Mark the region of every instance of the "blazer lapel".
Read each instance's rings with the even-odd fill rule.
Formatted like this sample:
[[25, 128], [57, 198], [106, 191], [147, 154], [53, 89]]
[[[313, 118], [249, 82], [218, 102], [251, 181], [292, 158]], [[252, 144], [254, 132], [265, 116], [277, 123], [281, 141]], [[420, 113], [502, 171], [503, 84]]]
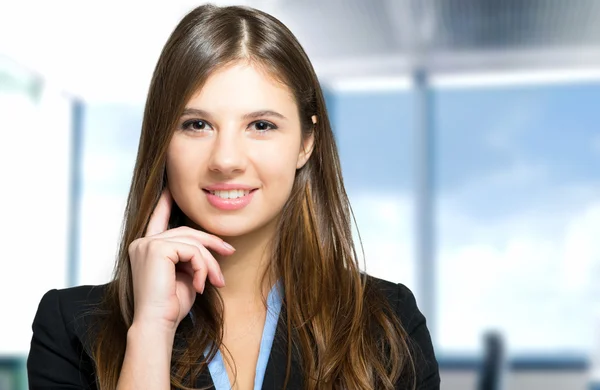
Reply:
[[[274, 339], [267, 365], [262, 387], [262, 390], [282, 390], [285, 381], [287, 361], [287, 333], [285, 303], [281, 309]], [[292, 353], [290, 376], [286, 390], [299, 390], [303, 388], [303, 382], [302, 373], [300, 369], [300, 358], [296, 353]]]
[[198, 377], [195, 383], [194, 387], [199, 388], [203, 388], [214, 389], [214, 383], [210, 374], [208, 367], [206, 367], [201, 373]]
[[[203, 388], [214, 389], [214, 383], [210, 374], [208, 367], [206, 366], [201, 372], [196, 379], [194, 383], [194, 388]], [[195, 324], [193, 317], [191, 313], [183, 319], [180, 325], [181, 327], [194, 328]], [[185, 348], [186, 344], [185, 340], [181, 337], [176, 337], [176, 341], [178, 348]], [[189, 372], [185, 379], [189, 381]]]
[[[287, 360], [287, 327], [286, 322], [285, 303], [281, 309], [273, 342], [266, 369], [262, 387], [262, 390], [282, 390], [285, 380]], [[300, 359], [297, 353], [293, 353], [291, 361], [290, 376], [286, 390], [299, 390], [303, 389], [303, 380], [302, 373], [300, 369]], [[210, 374], [208, 367], [206, 367], [196, 380], [195, 387], [214, 389], [214, 383]]]

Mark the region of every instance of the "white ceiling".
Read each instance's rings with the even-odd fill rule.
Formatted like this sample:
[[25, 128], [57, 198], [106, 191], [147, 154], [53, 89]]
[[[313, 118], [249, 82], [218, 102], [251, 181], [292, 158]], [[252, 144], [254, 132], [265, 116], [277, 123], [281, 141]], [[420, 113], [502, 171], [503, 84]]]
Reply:
[[[505, 0], [501, 2], [472, 0], [214, 0], [214, 5], [243, 4], [263, 9], [279, 18], [295, 33], [306, 49], [323, 81], [334, 81], [370, 77], [406, 76], [416, 67], [423, 66], [435, 73], [459, 73], [490, 70], [569, 68], [584, 69], [600, 67], [600, 23], [594, 22], [600, 15], [600, 0]], [[90, 101], [143, 102], [152, 72], [162, 46], [182, 15], [202, 2], [186, 0], [155, 1], [121, 0], [90, 1], [86, 0], [0, 0], [0, 53], [42, 76], [65, 91]]]

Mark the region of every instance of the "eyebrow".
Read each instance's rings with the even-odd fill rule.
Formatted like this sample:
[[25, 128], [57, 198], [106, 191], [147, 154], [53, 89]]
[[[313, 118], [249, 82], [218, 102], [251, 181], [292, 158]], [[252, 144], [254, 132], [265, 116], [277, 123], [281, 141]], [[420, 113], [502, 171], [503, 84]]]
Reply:
[[[273, 117], [278, 118], [284, 120], [288, 120], [285, 116], [275, 111], [271, 110], [261, 110], [245, 114], [240, 119], [245, 120], [256, 119], [262, 117]], [[201, 109], [193, 108], [185, 108], [183, 111], [182, 116], [189, 115], [196, 115], [210, 118], [212, 116], [208, 112]]]

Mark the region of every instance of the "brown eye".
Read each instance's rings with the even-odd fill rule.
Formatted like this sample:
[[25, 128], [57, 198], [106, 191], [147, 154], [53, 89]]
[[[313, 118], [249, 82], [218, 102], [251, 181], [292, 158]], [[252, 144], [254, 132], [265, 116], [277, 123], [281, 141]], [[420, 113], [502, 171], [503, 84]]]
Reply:
[[199, 132], [207, 130], [209, 126], [207, 122], [200, 120], [194, 119], [196, 120], [190, 120], [183, 123], [182, 128], [184, 130], [197, 131]]
[[258, 121], [253, 123], [254, 129], [260, 133], [268, 132], [268, 131], [277, 129], [278, 128], [274, 125], [268, 122], [264, 121]]
[[193, 123], [192, 121], [191, 127], [195, 130], [203, 130], [205, 125], [205, 123], [201, 121], [194, 121]]

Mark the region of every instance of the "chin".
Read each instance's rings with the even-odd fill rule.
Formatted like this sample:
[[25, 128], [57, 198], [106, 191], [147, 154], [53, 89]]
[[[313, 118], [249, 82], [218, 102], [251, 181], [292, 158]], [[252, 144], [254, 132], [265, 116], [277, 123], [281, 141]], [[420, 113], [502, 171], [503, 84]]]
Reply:
[[[236, 217], [232, 218], [227, 216], [213, 216], [210, 220], [206, 220], [206, 218], [193, 218], [194, 223], [207, 233], [222, 237], [238, 237], [247, 235], [257, 231], [261, 227], [254, 224], [248, 224], [248, 218], [244, 218]], [[245, 221], [241, 219], [247, 219]]]
[[253, 232], [255, 230], [236, 227], [226, 226], [211, 224], [207, 226], [206, 225], [201, 225], [204, 231], [211, 234], [221, 237], [238, 237], [246, 235]]

